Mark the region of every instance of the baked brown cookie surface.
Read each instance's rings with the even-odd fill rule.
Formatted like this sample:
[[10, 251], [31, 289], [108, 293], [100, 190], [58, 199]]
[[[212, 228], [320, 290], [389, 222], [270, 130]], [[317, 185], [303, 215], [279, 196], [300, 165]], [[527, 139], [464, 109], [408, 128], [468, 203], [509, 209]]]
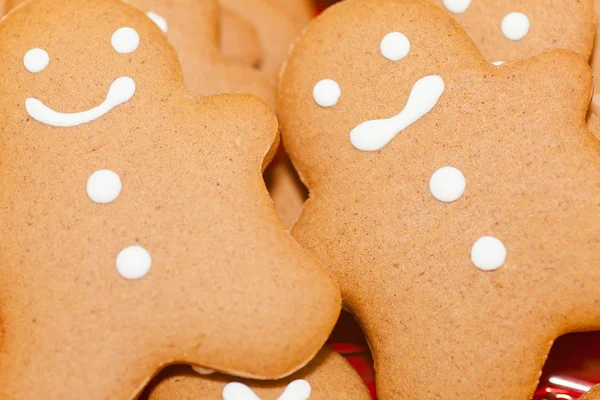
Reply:
[[330, 350], [325, 348], [306, 367], [287, 378], [277, 381], [237, 380], [231, 377], [219, 374], [200, 375], [188, 366], [177, 366], [165, 370], [156, 379], [149, 396], [149, 400], [257, 400], [369, 400], [370, 396], [360, 377], [342, 356]]
[[474, 0], [428, 0], [449, 13], [467, 32], [489, 62], [507, 62], [533, 56], [540, 53], [554, 49], [570, 49], [588, 59], [592, 52], [595, 34], [595, 25], [594, 0]]
[[600, 398], [600, 386], [595, 386], [597, 387], [592, 388], [592, 390], [585, 394], [581, 397], [581, 400], [599, 400]]
[[179, 361], [245, 377], [277, 379], [300, 369], [319, 351], [336, 321], [340, 306], [337, 285], [326, 271], [294, 242], [280, 224], [261, 177], [263, 164], [271, 158], [277, 141], [277, 122], [267, 105], [250, 95], [223, 95], [193, 99], [185, 92], [183, 75], [175, 53], [158, 26], [138, 9], [121, 1], [36, 0], [17, 7], [0, 22], [0, 62], [4, 71], [0, 83], [1, 126], [0, 167], [0, 311], [2, 330], [0, 349], [0, 399], [132, 399], [163, 366]]
[[[590, 68], [579, 55], [562, 49], [497, 68], [487, 61], [459, 25], [438, 7], [416, 0], [347, 0], [324, 11], [297, 41], [283, 73], [279, 92], [278, 109], [285, 146], [310, 191], [310, 197], [292, 235], [327, 263], [341, 284], [345, 306], [359, 318], [373, 351], [380, 399], [479, 399], [482, 392], [489, 398], [530, 399], [552, 342], [565, 332], [599, 329], [600, 237], [600, 146], [585, 125], [585, 116], [592, 92]], [[578, 287], [578, 292], [553, 295], [567, 282]]]

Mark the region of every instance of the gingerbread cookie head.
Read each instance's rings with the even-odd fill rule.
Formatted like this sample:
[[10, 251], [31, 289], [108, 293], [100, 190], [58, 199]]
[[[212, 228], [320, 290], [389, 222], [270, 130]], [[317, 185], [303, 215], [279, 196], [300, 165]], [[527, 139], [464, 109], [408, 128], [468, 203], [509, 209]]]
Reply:
[[149, 400], [181, 400], [185, 399], [196, 400], [204, 399], [209, 400], [334, 400], [370, 400], [368, 391], [360, 377], [341, 355], [325, 348], [306, 367], [287, 378], [277, 381], [271, 381], [235, 380], [234, 378], [219, 374], [200, 375], [189, 367], [185, 366], [172, 367], [162, 372], [156, 379], [149, 396]]
[[[273, 107], [274, 101], [274, 88], [267, 78], [257, 71], [250, 67], [232, 63], [223, 56], [219, 47], [219, 22], [221, 15], [217, 0], [133, 0], [132, 4], [140, 8], [166, 34], [176, 51], [182, 66], [187, 90], [191, 95], [205, 95], [223, 93], [250, 93], [257, 96]], [[6, 8], [11, 9], [24, 0], [9, 0]]]
[[[525, 398], [532, 395], [552, 341], [565, 332], [599, 328], [600, 238], [600, 145], [584, 125], [585, 115], [592, 91], [591, 72], [583, 59], [571, 51], [558, 50], [498, 68], [486, 61], [464, 31], [441, 8], [416, 0], [347, 0], [328, 9], [311, 24], [295, 45], [282, 75], [278, 107], [285, 146], [311, 193], [292, 236], [327, 263], [339, 281], [346, 307], [355, 314], [367, 335], [374, 354], [378, 392], [382, 399], [455, 398]], [[551, 294], [566, 283], [576, 284], [583, 292], [559, 298]]]
[[263, 160], [271, 157], [277, 132], [277, 121], [264, 103], [250, 95], [224, 95], [194, 99], [185, 92], [177, 56], [159, 28], [138, 9], [121, 1], [41, 0], [21, 4], [0, 22], [0, 62], [4, 70], [0, 83], [2, 122], [0, 213], [4, 222], [0, 228], [0, 297], [2, 324], [0, 355], [0, 399], [62, 398], [132, 399], [164, 365], [176, 362], [189, 363], [240, 376], [275, 379], [289, 374], [305, 365], [321, 347], [339, 314], [339, 294], [332, 278], [289, 237], [278, 220], [261, 178]]
[[551, 0], [428, 0], [446, 11], [462, 26], [477, 45], [487, 60], [497, 64], [533, 56], [542, 52], [560, 48], [573, 50], [587, 59], [591, 56], [594, 39], [595, 16], [594, 11], [594, 0], [566, 0], [558, 2]]

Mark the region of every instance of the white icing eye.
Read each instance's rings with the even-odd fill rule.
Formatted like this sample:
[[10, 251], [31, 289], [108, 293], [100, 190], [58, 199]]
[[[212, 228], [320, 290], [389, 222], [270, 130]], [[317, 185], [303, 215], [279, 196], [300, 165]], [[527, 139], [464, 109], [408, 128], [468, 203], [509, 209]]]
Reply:
[[496, 61], [491, 63], [495, 66], [500, 66], [504, 64], [506, 62], [502, 61]]
[[113, 202], [120, 194], [122, 187], [122, 183], [120, 177], [115, 172], [108, 170], [98, 170], [89, 177], [87, 183], [87, 193], [91, 200], [97, 203], [104, 204]]
[[116, 266], [119, 273], [123, 278], [130, 280], [135, 280], [144, 277], [149, 271], [151, 267], [151, 257], [147, 250], [139, 246], [132, 246], [126, 248], [119, 253], [116, 260]]
[[27, 51], [23, 59], [24, 67], [30, 72], [35, 73], [43, 71], [47, 67], [49, 63], [49, 57], [48, 53], [44, 50], [39, 48], [34, 48], [28, 51]]
[[463, 13], [467, 10], [471, 3], [471, 0], [443, 0], [443, 3], [447, 10], [453, 13]]
[[166, 33], [168, 30], [168, 24], [165, 18], [153, 12], [148, 12], [147, 15], [151, 20], [155, 22], [155, 23], [162, 31]]
[[456, 201], [462, 197], [465, 191], [466, 185], [466, 181], [461, 171], [452, 167], [443, 167], [435, 172], [432, 176], [430, 182], [430, 189], [431, 193], [437, 200], [448, 203]]
[[192, 369], [197, 373], [204, 376], [213, 374], [215, 371], [211, 369], [204, 368], [196, 366], [192, 366]]
[[134, 29], [127, 27], [123, 27], [116, 30], [113, 34], [111, 38], [111, 43], [114, 50], [121, 54], [125, 54], [130, 53], [136, 50], [140, 43], [140, 38], [138, 34]]
[[333, 80], [329, 79], [323, 79], [316, 84], [313, 89], [313, 97], [315, 101], [319, 106], [324, 107], [331, 107], [337, 103], [341, 95], [341, 90], [337, 82]]
[[511, 40], [516, 41], [523, 39], [527, 35], [529, 31], [530, 26], [530, 22], [528, 18], [525, 14], [518, 12], [511, 12], [505, 16], [501, 24], [501, 29], [505, 37]]
[[381, 42], [380, 46], [381, 52], [385, 58], [391, 61], [397, 61], [405, 57], [409, 54], [410, 48], [410, 42], [407, 37], [403, 34], [398, 32], [391, 32], [386, 35]]
[[504, 265], [506, 260], [507, 251], [503, 243], [496, 238], [489, 236], [485, 236], [476, 241], [472, 248], [471, 255], [472, 263], [478, 268], [485, 271], [491, 271], [496, 270]]

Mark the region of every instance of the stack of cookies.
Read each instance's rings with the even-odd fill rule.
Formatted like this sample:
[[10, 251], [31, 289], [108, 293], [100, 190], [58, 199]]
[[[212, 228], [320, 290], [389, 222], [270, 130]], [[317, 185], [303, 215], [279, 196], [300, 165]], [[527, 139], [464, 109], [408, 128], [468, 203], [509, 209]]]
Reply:
[[[379, 400], [480, 399], [530, 400], [553, 340], [568, 332], [600, 330], [600, 141], [600, 99], [594, 104], [593, 66], [600, 70], [600, 60], [592, 57], [596, 33], [594, 0], [343, 0], [315, 18], [309, 0], [6, 0], [0, 28], [0, 221], [0, 400], [199, 400], [368, 400], [371, 396], [359, 376], [339, 354], [324, 346], [343, 307], [357, 319], [373, 352]], [[566, 282], [578, 290], [555, 295]]]

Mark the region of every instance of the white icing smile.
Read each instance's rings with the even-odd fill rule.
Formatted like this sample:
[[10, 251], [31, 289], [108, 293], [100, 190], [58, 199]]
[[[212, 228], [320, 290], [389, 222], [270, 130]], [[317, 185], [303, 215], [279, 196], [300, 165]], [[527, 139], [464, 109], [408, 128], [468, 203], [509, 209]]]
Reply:
[[363, 122], [354, 128], [350, 134], [351, 144], [358, 149], [364, 151], [374, 151], [379, 150], [388, 144], [399, 133], [417, 121], [434, 108], [446, 88], [443, 80], [440, 76], [432, 75], [420, 79], [415, 83], [409, 96], [407, 104], [401, 112], [395, 116], [387, 119], [371, 120]]
[[53, 110], [35, 98], [28, 98], [25, 103], [27, 113], [36, 121], [49, 125], [59, 127], [71, 127], [90, 122], [95, 120], [106, 114], [114, 108], [128, 101], [134, 96], [136, 89], [135, 81], [128, 77], [119, 77], [111, 85], [105, 100], [99, 105], [91, 109], [85, 111], [74, 113], [61, 113]]

